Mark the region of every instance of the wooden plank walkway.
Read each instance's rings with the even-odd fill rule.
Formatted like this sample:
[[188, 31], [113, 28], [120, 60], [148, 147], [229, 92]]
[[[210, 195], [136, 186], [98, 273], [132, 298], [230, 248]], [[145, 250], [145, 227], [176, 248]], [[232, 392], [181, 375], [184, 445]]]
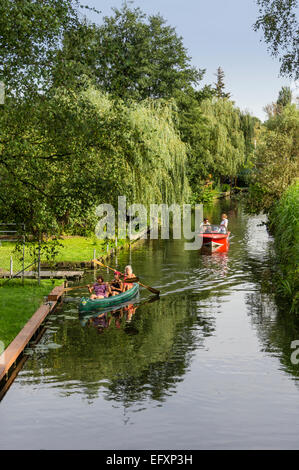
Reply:
[[51, 292], [48, 297], [48, 302], [40, 306], [38, 309], [15, 338], [0, 356], [0, 384], [20, 356], [27, 345], [38, 330], [42, 323], [50, 312], [54, 310], [58, 302], [64, 291], [64, 285], [56, 286]]
[[[54, 279], [52, 278], [61, 279], [59, 278], [66, 279], [79, 279], [83, 277], [84, 272], [82, 271], [76, 271], [60, 270], [58, 271], [41, 271], [40, 273], [40, 277], [44, 279]], [[27, 278], [38, 278], [38, 273], [35, 271], [25, 271], [24, 273], [24, 277]], [[1, 273], [0, 271], [0, 278], [8, 278], [10, 277], [10, 273], [6, 271], [2, 271]], [[16, 278], [21, 278], [23, 274], [19, 274]]]

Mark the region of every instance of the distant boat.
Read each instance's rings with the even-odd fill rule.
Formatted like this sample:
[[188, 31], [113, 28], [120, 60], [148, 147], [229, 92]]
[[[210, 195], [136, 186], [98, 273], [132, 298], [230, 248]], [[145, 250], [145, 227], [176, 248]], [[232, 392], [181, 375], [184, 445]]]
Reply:
[[229, 237], [231, 232], [228, 232], [224, 226], [220, 225], [203, 225], [201, 233], [200, 232], [198, 236], [202, 238], [202, 250], [206, 252], [227, 252], [229, 247]]

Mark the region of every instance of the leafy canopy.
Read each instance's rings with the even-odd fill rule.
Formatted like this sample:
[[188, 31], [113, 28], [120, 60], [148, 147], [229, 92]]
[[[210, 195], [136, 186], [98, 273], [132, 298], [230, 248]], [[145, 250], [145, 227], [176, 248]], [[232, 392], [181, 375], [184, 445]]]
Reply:
[[[98, 26], [85, 24], [81, 24], [80, 29], [76, 28], [65, 33], [61, 55], [58, 78], [63, 72], [64, 65], [69, 68], [72, 60], [74, 66], [66, 72], [72, 73], [78, 83], [82, 78], [82, 74], [87, 73], [96, 86], [116, 97], [127, 99], [142, 100], [148, 98], [169, 98], [174, 96], [175, 90], [185, 90], [198, 83], [203, 74], [203, 70], [198, 70], [190, 65], [190, 59], [184, 46], [182, 38], [177, 35], [175, 28], [168, 26], [163, 18], [159, 15], [147, 16], [138, 8], [130, 9], [125, 3], [121, 9], [113, 8], [113, 15], [104, 17], [102, 25]], [[63, 63], [64, 57], [68, 59]], [[83, 63], [85, 70], [81, 69]]]
[[254, 25], [254, 31], [261, 29], [263, 32], [265, 41], [271, 54], [275, 57], [279, 57], [281, 63], [280, 74], [295, 78], [295, 80], [299, 78], [299, 29], [297, 17], [298, 11], [298, 0], [256, 0], [259, 10], [259, 16]]
[[295, 105], [287, 105], [280, 113], [273, 116], [267, 121], [259, 137], [255, 158], [255, 165], [252, 183], [250, 189], [248, 204], [249, 208], [252, 212], [260, 212], [261, 210], [268, 212], [289, 186], [298, 178], [299, 172], [299, 110], [297, 110]]

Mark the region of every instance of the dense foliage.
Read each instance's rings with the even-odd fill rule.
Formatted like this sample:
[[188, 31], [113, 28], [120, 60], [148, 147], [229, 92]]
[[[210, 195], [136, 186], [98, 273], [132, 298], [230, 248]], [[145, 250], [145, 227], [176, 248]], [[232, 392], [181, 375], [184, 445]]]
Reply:
[[190, 145], [188, 174], [193, 192], [200, 193], [201, 188], [204, 180], [210, 173], [215, 181], [227, 178], [231, 179], [237, 176], [241, 168], [245, 161], [245, 149], [244, 134], [241, 127], [240, 114], [238, 109], [234, 107], [232, 102], [224, 98], [214, 98], [204, 100], [195, 108], [193, 109], [194, 117], [192, 124], [189, 128], [190, 135], [189, 140]]
[[267, 121], [260, 134], [255, 155], [255, 164], [249, 196], [249, 207], [251, 211], [258, 212], [262, 210], [268, 212], [284, 192], [294, 181], [299, 174], [299, 112], [294, 104], [283, 107], [280, 113], [277, 113]]
[[290, 76], [295, 79], [299, 79], [299, 30], [297, 16], [298, 0], [289, 0], [285, 1], [279, 0], [256, 0], [259, 7], [259, 16], [254, 26], [255, 31], [261, 29], [263, 32], [265, 41], [271, 54], [279, 57], [281, 64], [280, 71], [282, 75]]
[[70, 28], [74, 28], [79, 24], [78, 11], [78, 0], [45, 0], [41, 1], [25, 0], [0, 0], [0, 35], [1, 57], [0, 79], [5, 82], [7, 93], [29, 94], [33, 91], [47, 87], [51, 75], [51, 71], [55, 58], [58, 45], [66, 31]]
[[59, 90], [52, 96], [38, 100], [16, 104], [10, 99], [6, 105], [7, 113], [2, 114], [0, 120], [4, 130], [0, 144], [2, 191], [0, 197], [1, 219], [9, 221], [14, 213], [14, 221], [26, 223], [27, 229], [34, 233], [41, 232], [56, 233], [60, 230], [86, 221], [88, 213], [98, 204], [107, 201], [116, 205], [118, 195], [126, 195], [131, 202], [182, 202], [188, 195], [188, 184], [185, 173], [186, 149], [176, 133], [172, 121], [173, 109], [164, 102], [145, 102], [126, 105], [120, 102], [116, 103], [100, 91], [91, 88], [78, 94]]
[[[1, 0], [1, 40], [6, 44], [1, 50], [1, 79], [5, 82], [6, 98], [0, 114], [0, 174], [2, 189], [0, 196], [1, 221], [25, 223], [29, 232], [35, 235], [88, 228], [94, 225], [94, 209], [101, 201], [116, 204], [118, 195], [126, 195], [129, 202], [156, 203], [189, 202], [191, 184], [194, 200], [200, 201], [202, 188], [209, 173], [216, 181], [236, 177], [245, 160], [243, 131], [239, 111], [224, 92], [223, 71], [218, 69], [218, 87], [206, 86], [201, 89], [194, 89], [205, 72], [192, 67], [181, 37], [159, 15], [147, 16], [138, 8], [123, 7], [104, 19], [101, 25], [90, 24], [79, 15], [78, 1], [58, 0], [14, 2]], [[16, 28], [11, 27], [15, 20]]]
[[74, 82], [81, 85], [86, 76], [92, 79], [95, 85], [109, 93], [114, 97], [119, 97], [123, 100], [127, 99], [140, 100], [148, 98], [171, 98], [177, 90], [185, 90], [198, 83], [203, 74], [203, 70], [198, 70], [190, 65], [190, 58], [183, 44], [182, 38], [177, 35], [175, 29], [167, 25], [164, 19], [159, 15], [147, 17], [139, 8], [130, 9], [125, 3], [121, 9], [113, 8], [113, 14], [109, 17], [104, 17], [102, 25], [89, 25], [85, 23], [65, 32], [63, 47], [58, 55], [57, 66], [54, 76], [54, 83], [61, 81], [61, 77], [69, 81], [73, 78]]
[[275, 235], [275, 244], [279, 261], [281, 273], [281, 277], [279, 285], [279, 293], [285, 298], [290, 298], [292, 301], [292, 310], [298, 312], [299, 310], [299, 220], [298, 215], [299, 213], [299, 181], [289, 187], [283, 194], [281, 198], [273, 207], [269, 215], [270, 226]]

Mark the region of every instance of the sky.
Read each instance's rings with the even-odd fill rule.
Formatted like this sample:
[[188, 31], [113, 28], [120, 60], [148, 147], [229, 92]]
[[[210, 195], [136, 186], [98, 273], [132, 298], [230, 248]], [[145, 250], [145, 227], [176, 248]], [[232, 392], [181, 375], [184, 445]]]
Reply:
[[[135, 0], [132, 5], [140, 8], [147, 14], [160, 14], [167, 22], [171, 26], [175, 27], [178, 35], [182, 36], [184, 45], [187, 49], [193, 66], [207, 70], [201, 85], [214, 83], [216, 79], [215, 72], [220, 65], [225, 75], [224, 81], [227, 91], [231, 93], [231, 97], [239, 108], [247, 111], [263, 120], [267, 117], [262, 108], [267, 104], [277, 100], [278, 94], [282, 86], [290, 86], [294, 90], [294, 82], [285, 77], [279, 77], [280, 64], [278, 59], [270, 56], [262, 39], [262, 32], [253, 32], [253, 25], [258, 16], [258, 9], [255, 0]], [[100, 10], [100, 14], [88, 12], [87, 17], [96, 23], [101, 24], [103, 16], [112, 14], [112, 7], [121, 7], [123, 0], [81, 0], [81, 3]]]

